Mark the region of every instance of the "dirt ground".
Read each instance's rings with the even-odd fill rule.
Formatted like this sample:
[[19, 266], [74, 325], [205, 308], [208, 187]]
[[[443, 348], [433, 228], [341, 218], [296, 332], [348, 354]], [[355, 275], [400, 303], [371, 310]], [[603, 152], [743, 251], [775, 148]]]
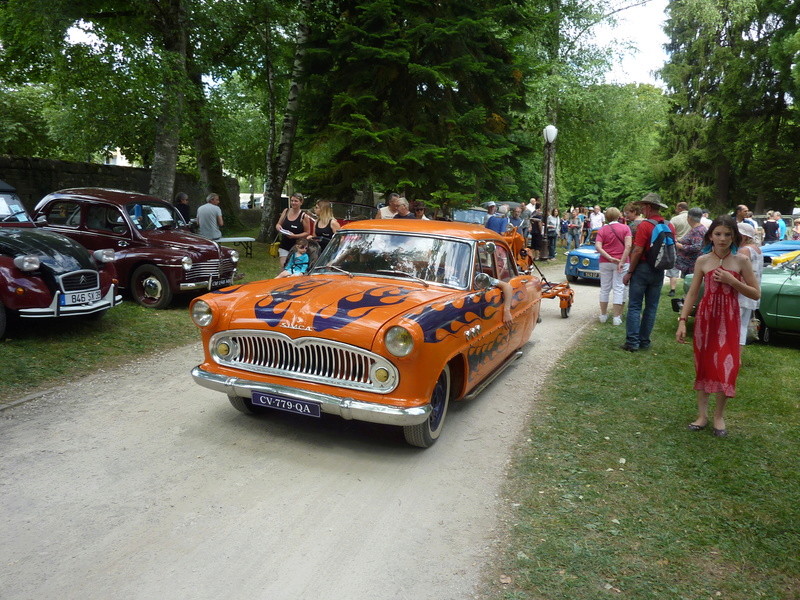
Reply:
[[[284, 414], [248, 417], [232, 409], [225, 396], [195, 385], [188, 373], [202, 358], [199, 343], [85, 378], [0, 412], [0, 599], [164, 599], [373, 600], [481, 598], [481, 579], [491, 570], [504, 530], [503, 516], [508, 504], [501, 491], [512, 451], [522, 438], [540, 383], [597, 312], [597, 285], [577, 284], [575, 304], [568, 319], [561, 318], [557, 299], [543, 299], [542, 317], [522, 358], [473, 402], [452, 404], [441, 440], [427, 451], [407, 446], [399, 429], [332, 418], [312, 419]], [[551, 281], [563, 279], [562, 267], [544, 270]]]

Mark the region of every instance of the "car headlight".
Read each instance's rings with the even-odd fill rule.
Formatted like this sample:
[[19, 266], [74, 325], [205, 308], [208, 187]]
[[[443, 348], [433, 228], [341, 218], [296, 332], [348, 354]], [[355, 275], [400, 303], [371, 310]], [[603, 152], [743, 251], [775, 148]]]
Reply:
[[583, 258], [581, 262], [582, 266], [587, 267], [590, 265], [590, 259], [588, 258]]
[[95, 260], [99, 263], [110, 263], [115, 261], [115, 253], [113, 249], [101, 249], [93, 252], [93, 256]]
[[192, 267], [193, 266], [193, 262], [191, 258], [187, 256], [186, 256], [181, 259], [182, 268], [183, 267], [185, 271], [189, 271]]
[[39, 257], [35, 255], [22, 255], [14, 258], [13, 261], [14, 265], [20, 270], [26, 272], [34, 271], [40, 268], [41, 263]]
[[239, 346], [235, 340], [227, 337], [223, 337], [216, 340], [210, 350], [216, 361], [229, 362], [236, 360], [239, 355]]
[[407, 356], [413, 349], [414, 345], [413, 336], [408, 330], [403, 327], [397, 326], [393, 326], [387, 332], [385, 338], [385, 343], [388, 351], [392, 354], [399, 357]]
[[208, 326], [213, 319], [213, 312], [209, 304], [202, 300], [196, 300], [191, 308], [191, 317], [193, 321], [197, 326], [202, 327]]
[[230, 257], [232, 261], [232, 262], [237, 263], [239, 260], [239, 252], [235, 250], [231, 250]]
[[570, 264], [573, 265], [577, 265], [579, 261], [579, 258], [576, 256], [571, 256], [569, 259]]

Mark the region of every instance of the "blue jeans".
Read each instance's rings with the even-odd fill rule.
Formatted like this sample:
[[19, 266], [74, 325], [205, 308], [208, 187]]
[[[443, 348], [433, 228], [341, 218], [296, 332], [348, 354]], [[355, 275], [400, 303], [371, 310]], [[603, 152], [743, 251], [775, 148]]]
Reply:
[[567, 236], [567, 250], [576, 249], [580, 246], [581, 233], [581, 229], [569, 229]]
[[550, 234], [552, 233], [548, 232], [547, 237], [548, 241], [549, 257], [550, 259], [555, 258], [556, 254], [556, 244], [558, 237], [557, 233]]
[[[649, 347], [651, 343], [650, 336], [654, 326], [664, 278], [664, 270], [654, 270], [644, 259], [638, 264], [629, 281], [629, 296], [626, 323], [626, 344], [631, 348], [637, 349]], [[643, 301], [645, 308], [642, 312]]]

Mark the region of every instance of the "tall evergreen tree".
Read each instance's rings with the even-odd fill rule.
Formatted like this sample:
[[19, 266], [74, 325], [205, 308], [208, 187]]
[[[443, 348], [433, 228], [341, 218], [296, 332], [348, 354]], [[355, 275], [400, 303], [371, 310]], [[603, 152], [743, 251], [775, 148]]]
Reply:
[[514, 126], [511, 110], [522, 106], [522, 76], [510, 47], [521, 21], [516, 1], [455, 0], [451, 2], [431, 2], [416, 0], [349, 0], [336, 3], [328, 27], [312, 28], [309, 51], [311, 76], [301, 139], [303, 163], [298, 176], [320, 195], [349, 199], [355, 190], [370, 186], [401, 191], [408, 196], [422, 198], [436, 206], [474, 201], [485, 194], [513, 190], [511, 163], [516, 147], [508, 138]]
[[714, 203], [721, 208], [741, 203], [753, 204], [759, 210], [770, 208], [787, 208], [800, 186], [800, 174], [796, 167], [800, 158], [800, 130], [796, 102], [800, 88], [795, 72], [800, 18], [800, 3], [780, 0], [695, 0], [691, 2], [670, 2], [667, 29], [671, 59], [662, 72], [674, 106], [665, 138], [664, 177], [676, 196], [701, 203]]

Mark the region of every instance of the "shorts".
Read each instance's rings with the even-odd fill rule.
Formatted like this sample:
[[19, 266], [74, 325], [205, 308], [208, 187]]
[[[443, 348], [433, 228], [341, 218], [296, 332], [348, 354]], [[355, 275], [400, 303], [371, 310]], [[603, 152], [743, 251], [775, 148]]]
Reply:
[[669, 269], [665, 270], [665, 276], [671, 278], [677, 278], [681, 277], [681, 271], [678, 269]]

